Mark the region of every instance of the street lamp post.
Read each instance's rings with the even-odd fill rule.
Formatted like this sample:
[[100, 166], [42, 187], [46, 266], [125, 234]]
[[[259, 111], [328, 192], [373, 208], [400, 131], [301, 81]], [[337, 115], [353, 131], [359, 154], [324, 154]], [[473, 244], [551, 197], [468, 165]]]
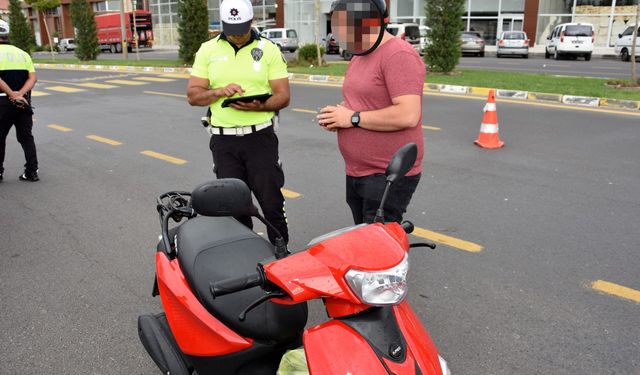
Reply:
[[135, 45], [136, 55], [136, 60], [140, 62], [139, 51], [139, 45], [138, 32], [136, 22], [136, 20], [137, 0], [133, 0], [132, 2], [133, 6], [133, 33]]
[[124, 8], [124, 0], [120, 0], [120, 12], [121, 34], [121, 47], [124, 59], [127, 60], [128, 58], [127, 42], [126, 29], [125, 17]]

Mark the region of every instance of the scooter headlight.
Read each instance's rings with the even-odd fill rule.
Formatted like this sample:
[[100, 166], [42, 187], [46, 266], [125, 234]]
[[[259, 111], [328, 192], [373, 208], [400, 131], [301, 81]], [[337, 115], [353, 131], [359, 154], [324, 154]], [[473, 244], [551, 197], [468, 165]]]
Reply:
[[375, 306], [392, 305], [399, 304], [405, 297], [407, 293], [407, 277], [409, 266], [409, 258], [407, 253], [404, 258], [397, 266], [387, 270], [377, 271], [363, 271], [352, 269], [345, 274], [345, 278], [351, 289], [359, 298], [364, 303]]

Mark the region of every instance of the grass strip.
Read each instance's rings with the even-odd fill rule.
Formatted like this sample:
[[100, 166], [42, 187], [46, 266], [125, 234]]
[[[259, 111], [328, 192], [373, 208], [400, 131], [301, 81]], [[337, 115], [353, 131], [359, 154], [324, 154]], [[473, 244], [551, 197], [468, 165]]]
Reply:
[[[608, 79], [590, 78], [529, 73], [506, 72], [472, 69], [460, 69], [456, 75], [447, 75], [432, 73], [427, 73], [426, 82], [431, 83], [513, 90], [583, 96], [640, 101], [640, 89], [618, 89], [606, 86]], [[293, 73], [325, 75], [332, 75], [336, 76], [343, 75], [346, 69], [346, 64], [330, 64], [329, 66], [319, 67], [290, 67], [289, 71]]]

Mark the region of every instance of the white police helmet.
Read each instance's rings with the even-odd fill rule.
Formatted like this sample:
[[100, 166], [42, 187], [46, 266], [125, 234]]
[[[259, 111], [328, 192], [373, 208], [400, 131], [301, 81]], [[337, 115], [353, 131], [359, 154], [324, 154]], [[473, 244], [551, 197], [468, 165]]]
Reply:
[[0, 20], [0, 38], [8, 38], [9, 34], [9, 24], [6, 22], [2, 20]]

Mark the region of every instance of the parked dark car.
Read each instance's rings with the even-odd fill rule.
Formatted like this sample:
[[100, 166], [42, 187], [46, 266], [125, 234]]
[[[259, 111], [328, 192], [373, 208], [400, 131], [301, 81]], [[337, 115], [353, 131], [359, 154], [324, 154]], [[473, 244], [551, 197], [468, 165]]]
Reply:
[[340, 48], [338, 43], [334, 36], [332, 34], [328, 34], [324, 40], [325, 42], [325, 48], [326, 54], [340, 54]]

